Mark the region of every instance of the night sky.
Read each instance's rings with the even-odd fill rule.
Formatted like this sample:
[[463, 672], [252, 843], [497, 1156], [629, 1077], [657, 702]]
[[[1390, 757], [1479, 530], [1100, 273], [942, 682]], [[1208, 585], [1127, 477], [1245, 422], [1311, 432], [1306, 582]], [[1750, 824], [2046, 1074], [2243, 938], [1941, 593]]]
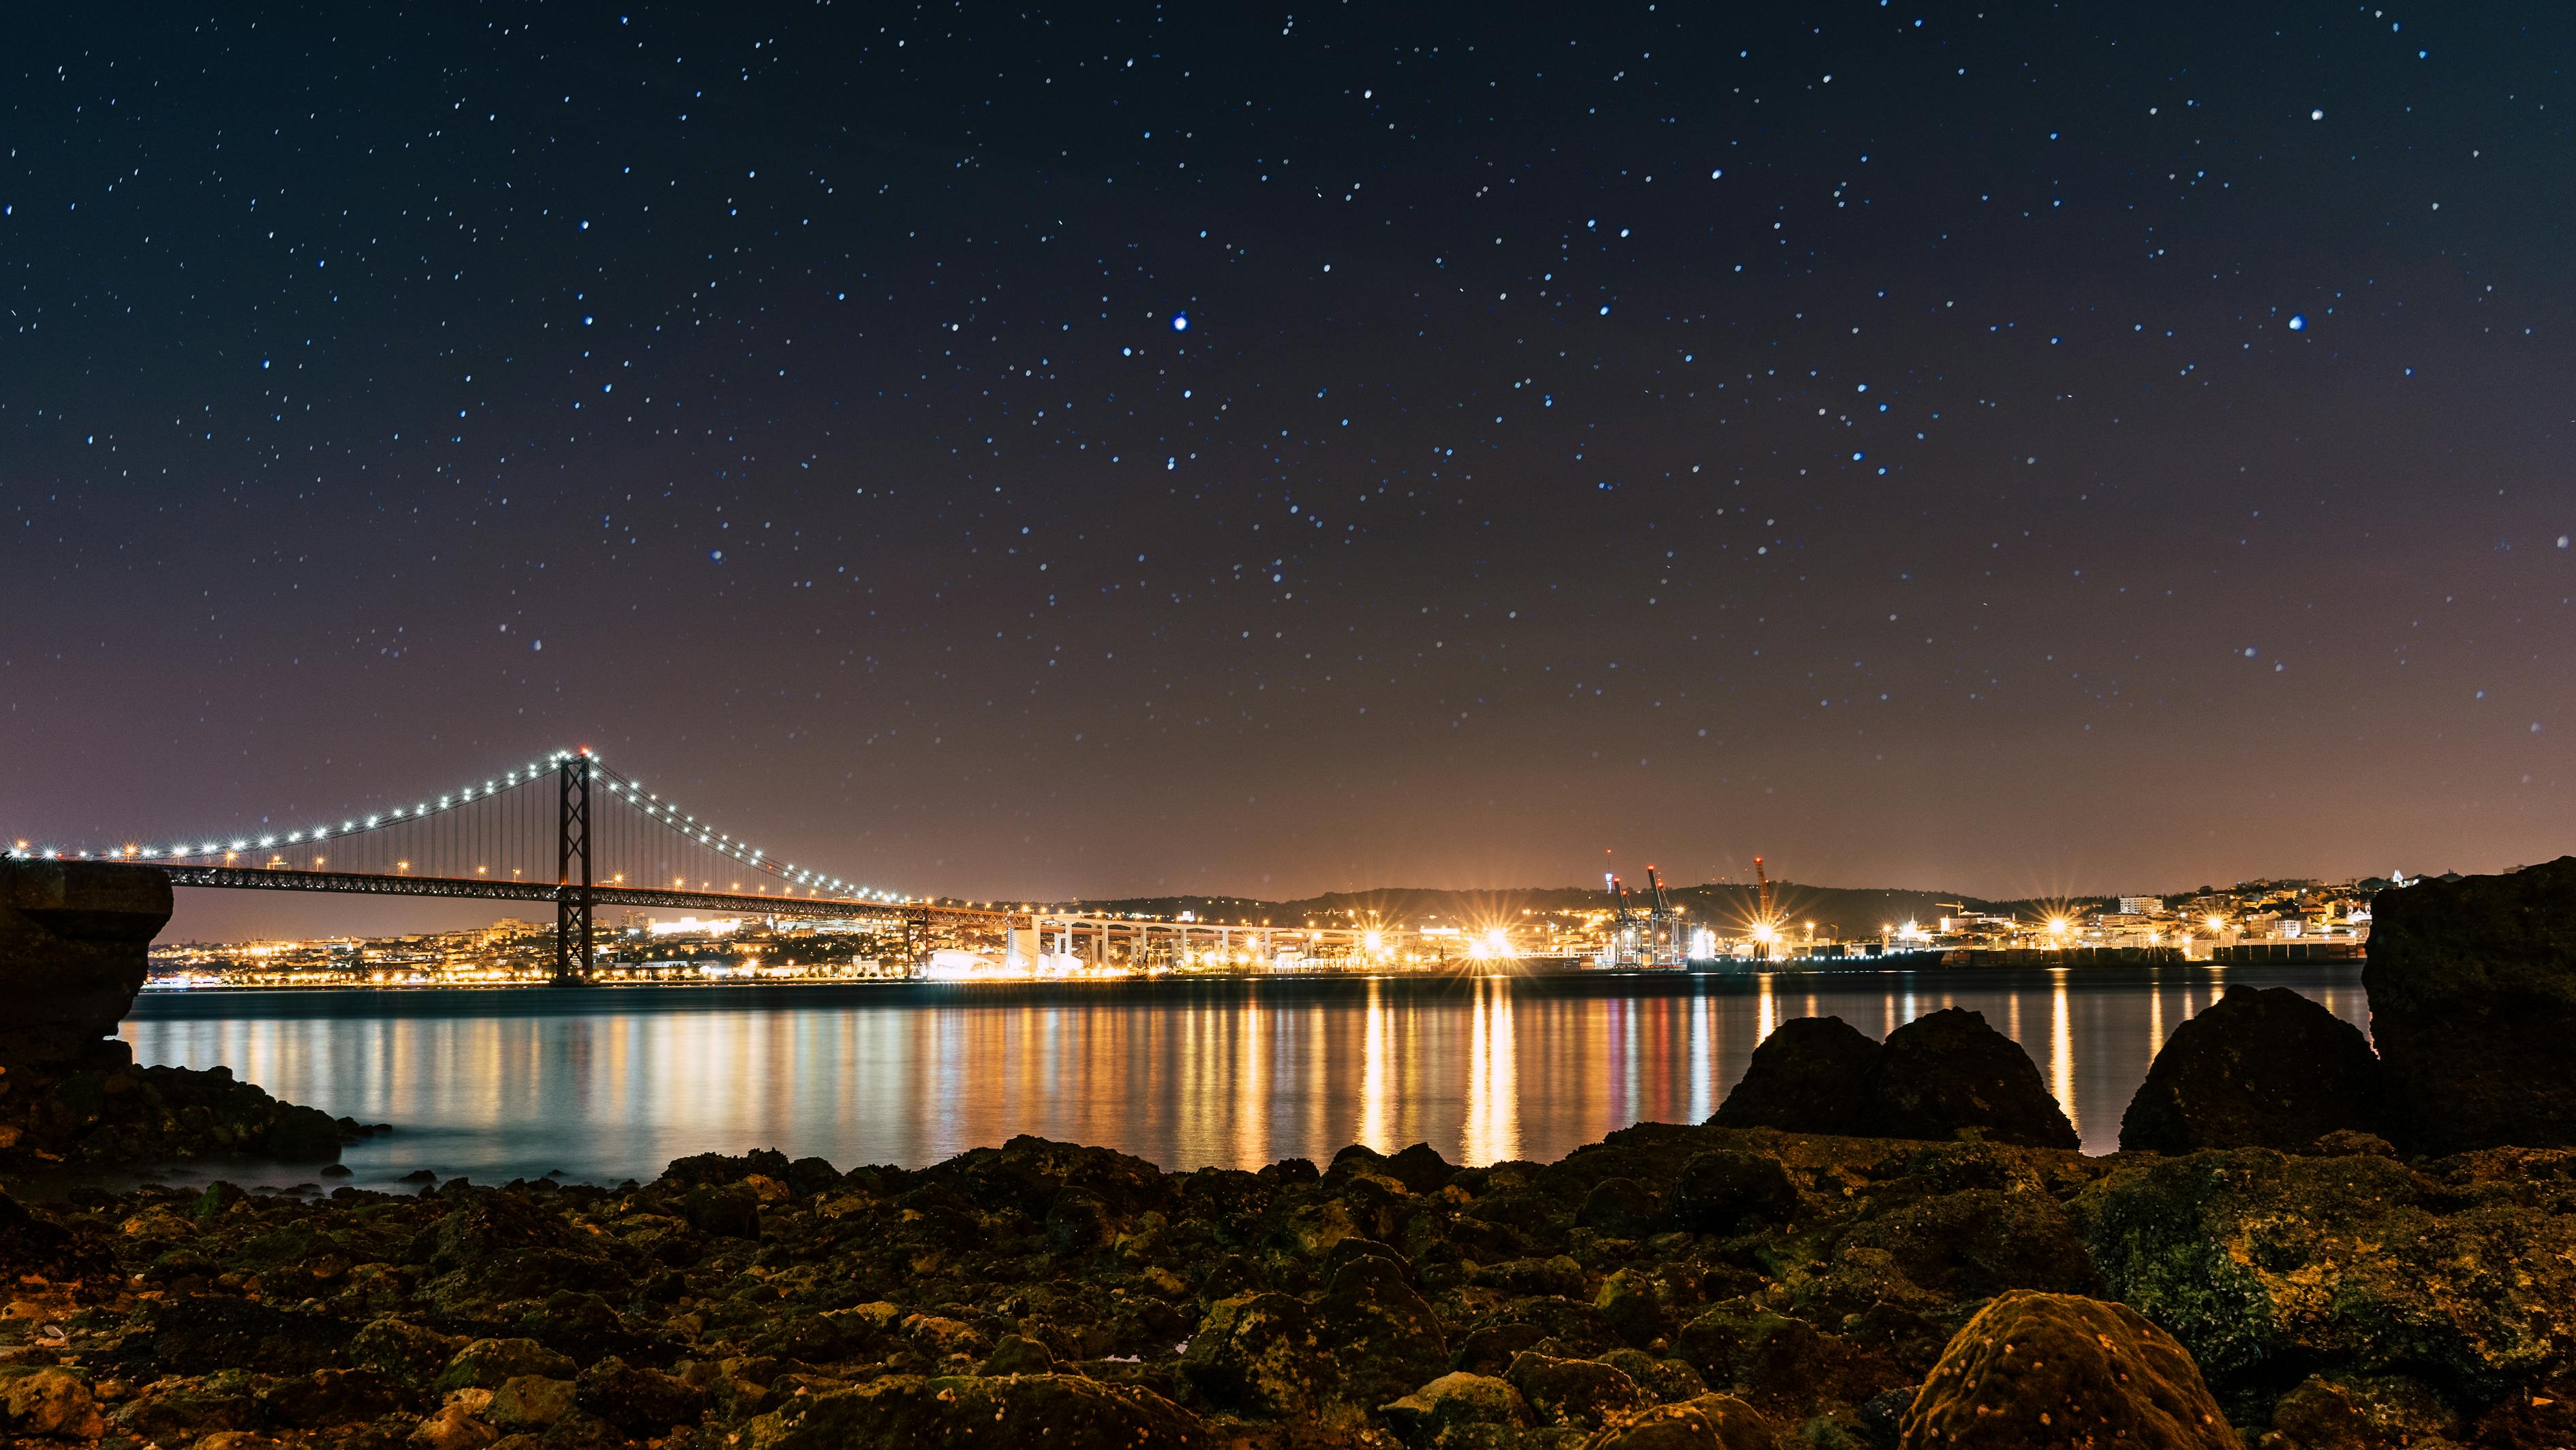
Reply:
[[[769, 7], [61, 8], [16, 22], [0, 102], [1, 811], [8, 834], [86, 845], [372, 809], [580, 743], [770, 849], [893, 890], [1024, 897], [1568, 883], [1652, 861], [1685, 882], [1750, 874], [2015, 896], [2307, 875], [2498, 869], [2569, 849], [2576, 723], [2573, 12], [2563, 5], [1898, 6]], [[218, 931], [290, 918], [275, 897], [188, 901], [179, 926]]]

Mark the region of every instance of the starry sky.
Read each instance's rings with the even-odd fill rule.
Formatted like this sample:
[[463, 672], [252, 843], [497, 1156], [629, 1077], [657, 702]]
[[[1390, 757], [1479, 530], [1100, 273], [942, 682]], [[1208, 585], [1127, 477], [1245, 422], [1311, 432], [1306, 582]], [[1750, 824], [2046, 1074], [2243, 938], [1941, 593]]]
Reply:
[[[2569, 56], [2576, 18], [2565, 6], [1620, 4], [1586, 6], [66, 7], [22, 22], [0, 71], [1, 811], [10, 833], [85, 844], [364, 810], [580, 743], [774, 849], [893, 890], [1024, 897], [1568, 883], [1652, 861], [1683, 882], [1750, 874], [2015, 896], [2520, 864], [2568, 849], [2576, 695]], [[186, 928], [284, 919], [274, 897], [186, 903]]]

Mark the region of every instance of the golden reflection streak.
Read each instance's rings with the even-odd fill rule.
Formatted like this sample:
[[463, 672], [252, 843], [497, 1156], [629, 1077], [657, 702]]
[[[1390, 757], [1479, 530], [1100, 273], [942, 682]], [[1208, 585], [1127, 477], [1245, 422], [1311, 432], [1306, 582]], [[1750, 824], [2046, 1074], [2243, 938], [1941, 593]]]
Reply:
[[1766, 1040], [1777, 1027], [1777, 1008], [1773, 994], [1773, 979], [1770, 973], [1762, 973], [1757, 976], [1759, 988], [1756, 1045]]
[[2070, 1004], [2065, 969], [2053, 970], [2051, 1054], [2052, 1058], [2053, 1092], [2071, 1124], [2080, 1134], [2081, 1122], [2075, 1093]]
[[1368, 982], [1364, 1032], [1361, 1119], [1356, 1141], [1380, 1153], [1391, 1152], [1394, 1146], [1387, 1137], [1387, 1016], [1379, 979], [1372, 977]]
[[1247, 991], [1241, 1013], [1237, 1046], [1235, 1120], [1233, 1125], [1234, 1161], [1238, 1166], [1270, 1162], [1266, 1114], [1262, 1111], [1263, 1097], [1267, 1085], [1263, 1082], [1263, 1016], [1255, 988]]
[[1490, 979], [1478, 982], [1471, 1010], [1469, 1072], [1466, 1116], [1462, 1132], [1462, 1159], [1468, 1165], [1487, 1164], [1519, 1156], [1512, 1024], [1512, 994], [1506, 982]]
[[2151, 981], [2149, 992], [2149, 1038], [2147, 1059], [2150, 1064], [2161, 1049], [2164, 1039], [2162, 993], [2161, 981]]
[[1693, 1123], [1704, 1122], [1714, 1110], [1715, 1081], [1718, 1067], [1710, 1003], [1703, 984], [1695, 980], [1688, 1032], [1688, 1049], [1690, 1096], [1689, 1120]]

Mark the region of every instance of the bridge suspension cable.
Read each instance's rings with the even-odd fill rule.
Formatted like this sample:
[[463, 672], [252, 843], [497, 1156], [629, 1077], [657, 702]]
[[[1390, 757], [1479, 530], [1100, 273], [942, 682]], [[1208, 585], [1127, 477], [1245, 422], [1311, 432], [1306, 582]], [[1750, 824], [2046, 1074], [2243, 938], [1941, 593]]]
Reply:
[[5, 853], [23, 858], [117, 860], [159, 865], [516, 883], [563, 884], [565, 807], [557, 786], [566, 764], [587, 764], [584, 844], [594, 886], [898, 904], [912, 899], [789, 861], [700, 819], [584, 750], [561, 750], [452, 790], [375, 810], [279, 831], [265, 817], [258, 831], [157, 835], [115, 845], [53, 846], [18, 839]]

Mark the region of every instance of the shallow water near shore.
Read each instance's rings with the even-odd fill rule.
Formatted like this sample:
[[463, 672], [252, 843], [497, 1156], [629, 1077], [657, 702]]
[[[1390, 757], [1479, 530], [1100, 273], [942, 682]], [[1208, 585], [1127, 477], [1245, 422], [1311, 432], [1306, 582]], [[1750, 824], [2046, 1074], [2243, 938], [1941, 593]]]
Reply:
[[[416, 1169], [488, 1183], [549, 1173], [584, 1181], [649, 1180], [678, 1155], [771, 1147], [836, 1163], [920, 1166], [1022, 1133], [1117, 1148], [1174, 1170], [1329, 1156], [1352, 1141], [1386, 1151], [1424, 1140], [1454, 1163], [1552, 1159], [1638, 1120], [1699, 1122], [1716, 1108], [1760, 1038], [1789, 1017], [1836, 1014], [1874, 1036], [1944, 1006], [1968, 1007], [2023, 1044], [2093, 1154], [2115, 1149], [2121, 1113], [2164, 1038], [2230, 984], [2294, 988], [2368, 1031], [2358, 965], [1815, 972], [1736, 977], [1653, 973], [1514, 978], [1157, 981], [1118, 983], [147, 992], [121, 1028], [139, 1063], [230, 1069], [285, 1099], [397, 1130], [345, 1150], [354, 1177], [317, 1180], [383, 1188]], [[270, 1168], [254, 1178], [315, 1181], [309, 1169]]]

